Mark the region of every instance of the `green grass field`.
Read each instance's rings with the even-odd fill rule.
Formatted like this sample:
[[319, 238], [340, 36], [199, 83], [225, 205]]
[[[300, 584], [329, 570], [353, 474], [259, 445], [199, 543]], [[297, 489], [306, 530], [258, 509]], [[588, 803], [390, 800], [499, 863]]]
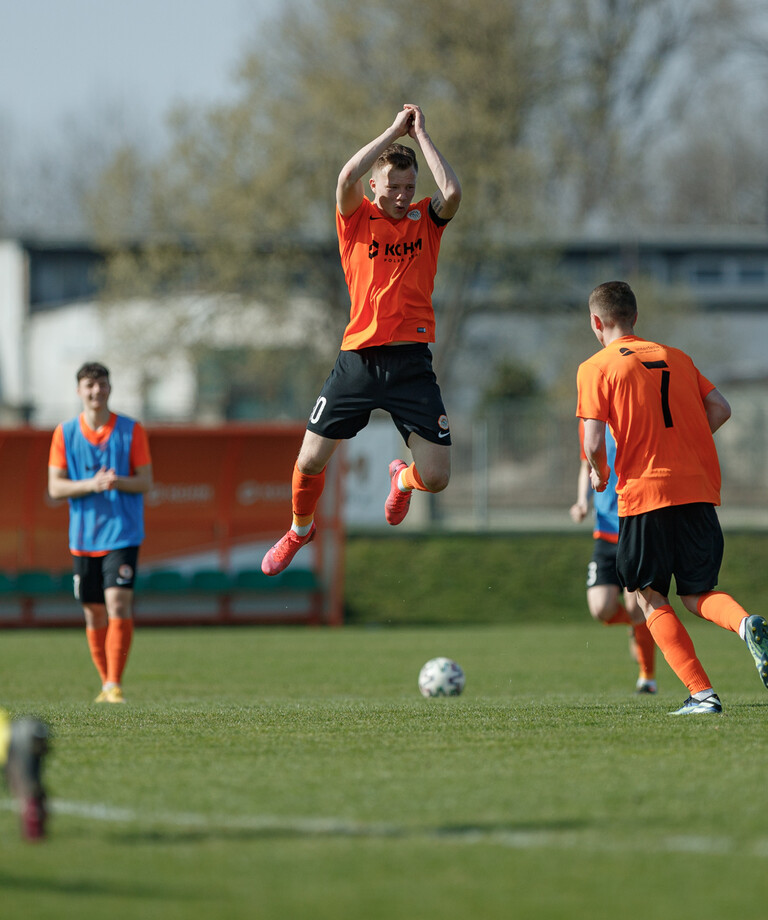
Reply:
[[[125, 683], [127, 707], [98, 707], [89, 702], [98, 690], [81, 631], [0, 632], [0, 699], [13, 713], [34, 712], [50, 722], [55, 738], [46, 771], [53, 807], [49, 840], [37, 845], [20, 842], [8, 800], [0, 797], [0, 914], [5, 918], [263, 920], [438, 917], [678, 920], [763, 916], [768, 898], [768, 830], [765, 805], [768, 699], [744, 645], [733, 635], [686, 617], [694, 640], [727, 709], [723, 717], [669, 717], [687, 694], [663, 662], [659, 670], [660, 692], [656, 698], [636, 698], [625, 628], [601, 628], [584, 617], [580, 620], [477, 626], [316, 629], [139, 629]], [[422, 700], [415, 685], [423, 661], [440, 654], [457, 658], [467, 673], [467, 688], [460, 699]]]

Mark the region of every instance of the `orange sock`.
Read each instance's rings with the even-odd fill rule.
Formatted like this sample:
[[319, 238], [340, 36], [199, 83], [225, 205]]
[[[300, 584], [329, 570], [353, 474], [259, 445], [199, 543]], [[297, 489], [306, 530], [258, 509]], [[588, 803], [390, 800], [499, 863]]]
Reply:
[[701, 596], [697, 606], [699, 616], [725, 629], [738, 633], [740, 623], [748, 614], [731, 596], [723, 592], [711, 592]]
[[615, 613], [607, 620], [601, 621], [606, 625], [631, 624], [632, 622], [624, 607], [619, 605]]
[[106, 682], [107, 668], [107, 662], [105, 646], [107, 631], [107, 627], [95, 628], [86, 627], [86, 636], [92, 660], [101, 678], [102, 684]]
[[691, 694], [710, 688], [712, 685], [696, 655], [691, 638], [671, 606], [665, 605], [656, 609], [646, 621], [647, 628], [673, 671], [684, 684]]
[[292, 506], [294, 522], [302, 527], [312, 522], [316, 508], [324, 488], [325, 469], [319, 474], [311, 475], [300, 472], [295, 463], [292, 478]]
[[401, 482], [408, 488], [428, 492], [430, 491], [424, 484], [417, 470], [414, 461], [401, 473]]
[[655, 671], [655, 653], [656, 645], [652, 636], [645, 622], [633, 625], [633, 631], [641, 679], [650, 680], [654, 679]]
[[131, 618], [110, 618], [107, 630], [105, 648], [106, 652], [107, 670], [106, 683], [120, 684], [123, 671], [127, 662], [132, 640], [134, 624]]

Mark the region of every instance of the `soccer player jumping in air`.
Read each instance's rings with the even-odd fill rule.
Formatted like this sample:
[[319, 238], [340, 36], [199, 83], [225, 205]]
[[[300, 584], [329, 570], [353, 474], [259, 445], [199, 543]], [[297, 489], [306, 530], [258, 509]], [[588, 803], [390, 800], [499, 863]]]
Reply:
[[682, 604], [690, 612], [737, 634], [747, 643], [762, 682], [768, 690], [768, 627], [763, 616], [749, 615], [730, 595], [715, 590], [723, 553], [723, 537], [715, 509], [720, 503], [720, 467], [712, 434], [731, 417], [730, 405], [683, 351], [636, 337], [637, 303], [630, 286], [617, 280], [596, 287], [589, 297], [590, 325], [603, 349], [579, 366], [577, 416], [584, 420], [584, 452], [589, 463], [592, 487], [599, 492], [605, 489], [610, 475], [605, 442], [605, 424], [609, 425], [617, 444], [616, 465], [620, 526], [616, 568], [624, 587], [637, 593], [649, 630], [673, 671], [687, 687], [690, 697], [673, 715], [721, 713], [723, 706], [696, 654], [691, 638], [667, 599], [673, 574]]
[[[336, 222], [341, 259], [351, 299], [350, 319], [343, 336], [340, 353], [312, 411], [292, 476], [293, 527], [266, 553], [261, 566], [266, 575], [276, 575], [287, 567], [299, 549], [315, 536], [314, 514], [323, 490], [326, 467], [340, 440], [353, 438], [367, 424], [373, 408], [388, 410], [414, 458], [410, 466], [398, 458], [389, 464], [391, 483], [384, 510], [387, 522], [396, 526], [406, 517], [413, 489], [437, 493], [447, 486], [450, 475], [450, 431], [428, 344], [434, 341], [435, 322], [431, 298], [443, 230], [459, 208], [461, 193], [459, 180], [426, 131], [424, 115], [418, 105], [406, 104], [388, 129], [356, 153], [340, 171], [336, 191]], [[417, 142], [438, 189], [432, 197], [414, 201], [418, 169], [415, 151], [395, 141], [407, 135]], [[372, 200], [365, 195], [363, 178], [369, 171]]]

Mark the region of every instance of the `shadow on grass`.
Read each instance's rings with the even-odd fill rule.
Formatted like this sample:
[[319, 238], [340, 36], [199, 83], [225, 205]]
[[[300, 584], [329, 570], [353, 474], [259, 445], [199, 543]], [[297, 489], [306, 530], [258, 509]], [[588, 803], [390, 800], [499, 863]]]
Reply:
[[280, 822], [276, 820], [248, 826], [210, 826], [184, 829], [170, 828], [134, 829], [109, 835], [114, 843], [131, 844], [192, 845], [215, 841], [255, 842], [265, 840], [329, 839], [412, 840], [433, 840], [470, 842], [517, 841], [521, 844], [543, 842], [552, 837], [582, 832], [590, 828], [586, 822], [564, 821], [529, 823], [490, 823], [450, 824], [442, 826], [402, 826], [337, 821], [305, 820]]
[[157, 899], [165, 899], [175, 901], [182, 899], [196, 900], [199, 895], [186, 888], [181, 887], [170, 889], [166, 886], [149, 886], [138, 881], [132, 881], [130, 885], [121, 883], [112, 878], [100, 880], [89, 877], [73, 877], [66, 879], [57, 879], [36, 875], [20, 876], [0, 871], [0, 891], [7, 893], [13, 891], [30, 893], [36, 895], [101, 896], [138, 900]]

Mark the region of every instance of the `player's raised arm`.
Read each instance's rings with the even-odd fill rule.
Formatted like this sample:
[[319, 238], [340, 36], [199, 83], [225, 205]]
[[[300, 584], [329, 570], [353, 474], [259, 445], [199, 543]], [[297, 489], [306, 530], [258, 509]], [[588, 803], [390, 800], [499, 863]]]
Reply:
[[359, 207], [364, 195], [363, 177], [370, 171], [380, 154], [391, 144], [408, 133], [413, 119], [413, 113], [407, 108], [403, 108], [397, 115], [391, 126], [380, 135], [362, 148], [348, 161], [342, 169], [337, 180], [336, 201], [339, 212], [345, 217], [353, 213]]
[[407, 103], [404, 110], [412, 112], [413, 119], [408, 132], [418, 143], [427, 164], [439, 189], [432, 198], [432, 208], [439, 217], [445, 220], [451, 219], [458, 209], [462, 194], [460, 183], [453, 169], [437, 148], [426, 130], [424, 116], [419, 106]]

